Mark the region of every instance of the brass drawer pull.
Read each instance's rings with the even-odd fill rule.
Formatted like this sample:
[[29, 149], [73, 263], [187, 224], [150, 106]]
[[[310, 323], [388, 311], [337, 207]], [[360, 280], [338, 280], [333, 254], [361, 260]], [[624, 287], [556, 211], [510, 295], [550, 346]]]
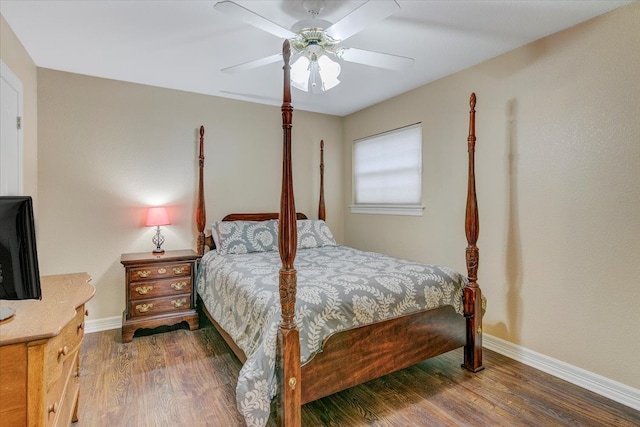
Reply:
[[183, 274], [186, 270], [186, 268], [182, 266], [181, 267], [177, 267], [173, 268], [173, 272], [175, 276], [176, 275]]
[[158, 270], [158, 274], [165, 274], [166, 272], [166, 268], [159, 268]]
[[84, 328], [84, 322], [82, 322], [77, 325], [77, 333], [79, 334], [81, 330], [85, 329]]
[[138, 277], [143, 278], [147, 278], [151, 273], [151, 271], [147, 270], [142, 270], [137, 272], [138, 276]]
[[66, 345], [62, 347], [58, 350], [58, 358], [59, 360], [62, 356], [66, 356], [68, 353], [68, 348]]
[[177, 282], [170, 284], [171, 288], [177, 291], [184, 289], [188, 283], [185, 281], [182, 282]]
[[151, 303], [147, 304], [140, 304], [136, 306], [136, 310], [141, 313], [143, 313], [148, 312], [152, 307], [153, 309], [153, 304]]
[[153, 291], [153, 286], [149, 286], [151, 285], [147, 286], [140, 286], [135, 288], [135, 290], [138, 294], [143, 295], [148, 294], [152, 289]]
[[53, 405], [49, 405], [47, 409], [48, 413], [49, 414], [54, 413], [54, 414], [56, 413], [58, 408], [58, 404], [56, 403], [51, 404]]
[[173, 300], [171, 301], [172, 305], [177, 308], [182, 307], [186, 302], [186, 298], [181, 298], [183, 299]]

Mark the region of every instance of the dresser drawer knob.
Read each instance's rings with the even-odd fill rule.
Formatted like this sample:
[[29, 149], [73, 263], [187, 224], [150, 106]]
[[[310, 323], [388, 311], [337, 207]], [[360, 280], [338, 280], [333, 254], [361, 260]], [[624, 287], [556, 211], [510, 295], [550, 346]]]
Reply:
[[153, 291], [153, 286], [147, 285], [149, 286], [140, 286], [135, 288], [135, 290], [138, 294], [143, 295], [148, 294], [152, 289]]
[[77, 333], [81, 333], [79, 332], [84, 329], [84, 322], [82, 322], [77, 325]]
[[68, 348], [66, 345], [62, 347], [58, 350], [58, 359], [60, 359], [60, 357], [65, 356], [68, 354]]
[[186, 270], [186, 268], [184, 267], [176, 267], [172, 269], [175, 276], [176, 275], [183, 274]]
[[138, 277], [143, 278], [147, 278], [151, 273], [151, 271], [147, 270], [142, 270], [137, 272], [138, 276]]
[[153, 303], [148, 303], [150, 304], [140, 304], [136, 306], [136, 310], [141, 313], [143, 313], [148, 312], [152, 307], [153, 309]]
[[165, 274], [167, 270], [165, 269], [167, 268], [159, 268], [158, 270], [158, 274]]
[[177, 282], [170, 284], [171, 288], [177, 291], [184, 289], [188, 283], [185, 281], [182, 282]]
[[181, 307], [186, 304], [186, 298], [181, 298], [183, 299], [173, 300], [171, 301], [172, 305], [177, 308]]
[[54, 404], [49, 405], [47, 409], [48, 413], [49, 414], [54, 413], [54, 414], [56, 413], [58, 408], [58, 404], [56, 403], [52, 403]]

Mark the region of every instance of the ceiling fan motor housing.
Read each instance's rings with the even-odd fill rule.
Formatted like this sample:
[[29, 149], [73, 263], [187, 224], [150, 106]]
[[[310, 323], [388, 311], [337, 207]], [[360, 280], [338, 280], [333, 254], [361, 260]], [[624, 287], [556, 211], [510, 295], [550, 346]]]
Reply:
[[327, 35], [324, 29], [329, 22], [326, 21], [314, 19], [300, 22], [293, 27], [298, 27], [300, 25], [301, 28], [296, 30], [293, 28], [291, 29], [296, 32], [296, 37], [290, 40], [293, 49], [298, 52], [304, 51], [306, 49], [311, 46], [318, 46], [327, 51], [332, 51], [334, 47], [338, 42]]

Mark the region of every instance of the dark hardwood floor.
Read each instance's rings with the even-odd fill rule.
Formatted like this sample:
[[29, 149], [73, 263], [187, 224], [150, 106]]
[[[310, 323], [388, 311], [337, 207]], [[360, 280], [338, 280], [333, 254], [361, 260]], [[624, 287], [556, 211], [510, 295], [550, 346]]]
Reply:
[[[398, 372], [305, 405], [302, 410], [303, 426], [614, 426], [640, 426], [640, 412], [597, 395], [488, 350], [484, 352], [485, 371], [473, 374], [461, 369], [462, 351], [456, 350]], [[245, 425], [235, 405], [235, 385], [241, 365], [213, 327], [204, 322], [204, 327], [197, 331], [179, 330], [138, 337], [128, 344], [122, 344], [119, 329], [87, 334], [82, 348], [79, 419], [75, 427], [112, 426], [144, 427], [149, 426], [216, 426], [231, 427]], [[276, 426], [273, 411], [268, 426]]]

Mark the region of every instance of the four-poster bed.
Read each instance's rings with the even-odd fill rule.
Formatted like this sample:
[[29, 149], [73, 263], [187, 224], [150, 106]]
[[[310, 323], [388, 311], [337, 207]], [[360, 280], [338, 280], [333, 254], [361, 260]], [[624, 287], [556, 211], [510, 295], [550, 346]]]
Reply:
[[[470, 99], [468, 188], [465, 228], [468, 245], [466, 252], [468, 280], [444, 267], [418, 264], [336, 245], [325, 224], [323, 143], [321, 143], [319, 221], [307, 220], [305, 215], [296, 212], [293, 191], [291, 148], [292, 109], [290, 86], [289, 44], [286, 40], [283, 47], [284, 66], [282, 190], [279, 213], [231, 214], [214, 224], [211, 236], [205, 237], [204, 230], [206, 222], [203, 183], [204, 157], [203, 153], [204, 127], [200, 127], [199, 182], [196, 213], [198, 254], [204, 254], [206, 246], [219, 249], [210, 252], [210, 262], [201, 266], [197, 283], [203, 310], [244, 365], [238, 382], [238, 405], [249, 425], [264, 425], [268, 417], [270, 396], [276, 393], [279, 425], [297, 426], [301, 424], [301, 405], [460, 347], [464, 347], [464, 368], [476, 372], [482, 369], [482, 296], [477, 281], [479, 227], [475, 185], [474, 153], [475, 147], [475, 94]], [[270, 369], [275, 371], [275, 386], [259, 376]], [[257, 333], [246, 325], [252, 323], [260, 324], [265, 336], [254, 337]], [[335, 301], [341, 301], [354, 303], [346, 309]], [[248, 238], [238, 244], [239, 236], [247, 234]], [[382, 306], [373, 306], [374, 300], [383, 301]], [[379, 282], [376, 289], [369, 281]], [[310, 314], [316, 308], [321, 314]], [[330, 312], [329, 305], [338, 307]], [[264, 396], [269, 396], [265, 407]]]

